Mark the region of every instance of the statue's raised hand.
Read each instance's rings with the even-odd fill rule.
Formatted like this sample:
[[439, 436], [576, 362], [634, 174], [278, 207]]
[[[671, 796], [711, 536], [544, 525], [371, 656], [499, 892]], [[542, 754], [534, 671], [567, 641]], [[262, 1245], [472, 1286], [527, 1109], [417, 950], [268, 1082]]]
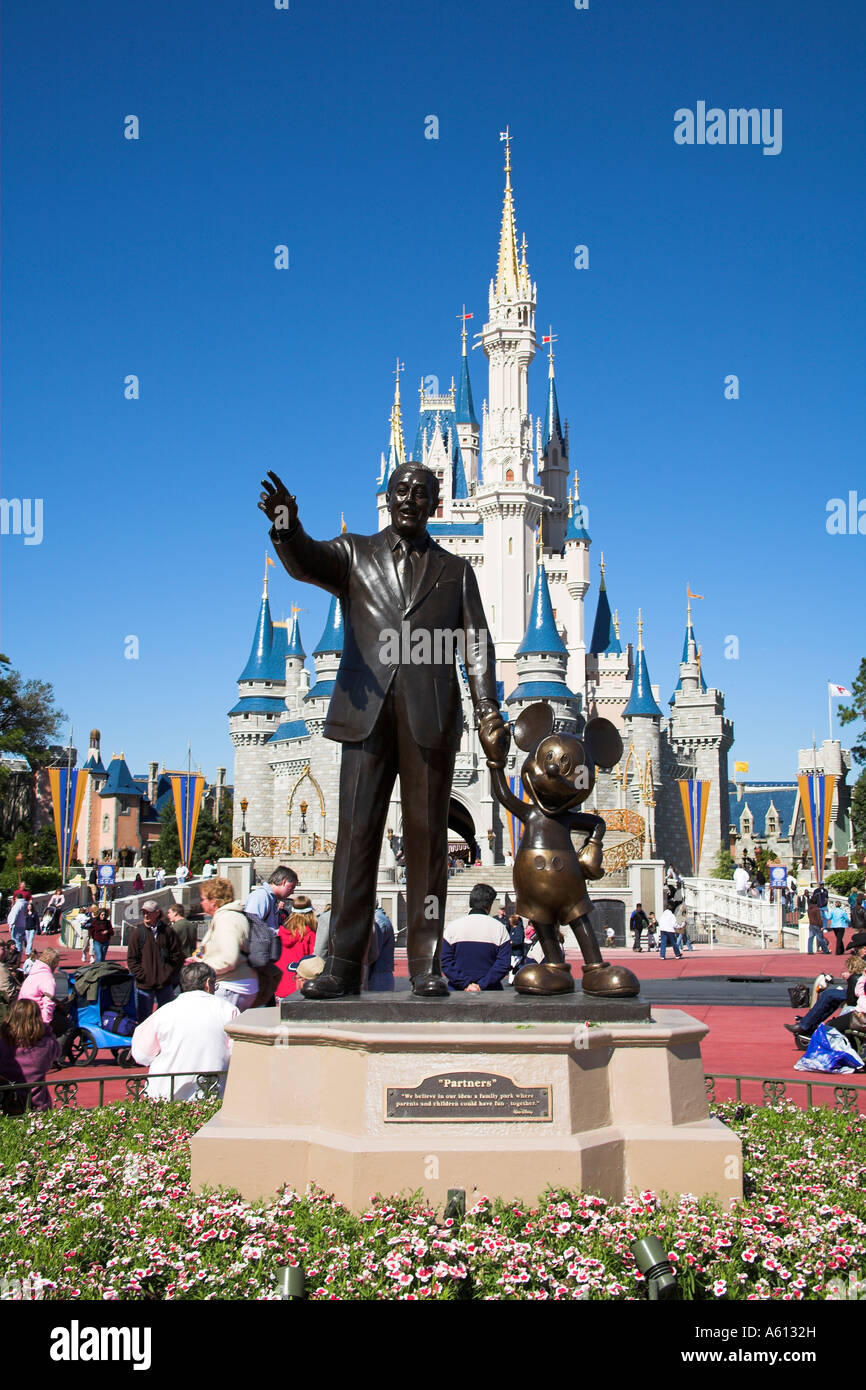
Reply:
[[296, 497], [289, 492], [283, 482], [273, 471], [269, 471], [267, 479], [263, 479], [261, 485], [263, 490], [258, 506], [267, 516], [276, 531], [291, 531], [297, 522], [298, 510]]

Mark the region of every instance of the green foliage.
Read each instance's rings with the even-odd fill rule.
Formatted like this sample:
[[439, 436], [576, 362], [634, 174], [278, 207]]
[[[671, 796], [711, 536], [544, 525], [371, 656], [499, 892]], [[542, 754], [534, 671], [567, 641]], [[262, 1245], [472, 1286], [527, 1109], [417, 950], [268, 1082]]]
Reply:
[[863, 889], [866, 872], [863, 868], [857, 868], [836, 872], [826, 876], [825, 883], [831, 890], [845, 897], [853, 891]]
[[0, 751], [24, 756], [33, 768], [43, 765], [49, 743], [58, 735], [60, 724], [65, 717], [54, 705], [53, 687], [48, 683], [36, 680], [24, 680], [20, 674], [12, 668], [8, 657], [0, 653]]
[[[838, 713], [841, 724], [845, 725], [859, 719], [866, 720], [866, 656], [861, 661], [858, 673], [851, 686], [852, 694], [852, 701], [850, 705], [844, 706], [839, 706]], [[859, 763], [866, 763], [866, 739], [861, 735], [860, 742], [854, 745], [852, 751], [854, 759]]]
[[19, 873], [16, 869], [4, 869], [0, 874], [0, 890], [7, 894], [16, 891], [19, 882], [23, 880], [31, 893], [37, 894], [53, 890], [59, 885], [60, 873], [58, 866], [32, 865], [24, 865]]
[[[218, 826], [207, 806], [201, 806], [191, 858], [190, 869], [193, 874], [199, 874], [207, 858], [215, 862], [220, 857], [228, 857], [231, 853], [231, 826], [232, 818], [231, 805], [224, 800]], [[155, 867], [162, 865], [170, 875], [180, 862], [180, 845], [173, 804], [163, 808], [160, 818], [162, 829], [159, 837], [152, 847], [150, 853], [150, 864]]]
[[736, 865], [728, 849], [722, 847], [718, 852], [710, 876], [719, 879], [732, 880]]
[[54, 694], [51, 684], [37, 680], [24, 680], [20, 673], [13, 669], [8, 657], [0, 653], [0, 752], [25, 758], [30, 771], [18, 771], [0, 762], [0, 845], [5, 844], [30, 818], [30, 799], [32, 784], [32, 771], [44, 766], [48, 746], [58, 735], [61, 722], [65, 717], [54, 705]]

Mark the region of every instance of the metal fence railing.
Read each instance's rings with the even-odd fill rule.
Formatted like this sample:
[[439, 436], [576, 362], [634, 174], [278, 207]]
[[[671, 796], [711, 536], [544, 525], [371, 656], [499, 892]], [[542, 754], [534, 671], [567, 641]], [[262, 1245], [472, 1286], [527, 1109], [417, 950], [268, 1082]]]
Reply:
[[[814, 1092], [833, 1093], [833, 1109], [846, 1113], [862, 1113], [862, 1103], [866, 1098], [866, 1088], [834, 1081], [825, 1081], [808, 1078], [783, 1078], [714, 1073], [705, 1075], [706, 1092], [709, 1103], [721, 1103], [728, 1098], [717, 1094], [717, 1082], [733, 1082], [734, 1101], [749, 1104], [755, 1103], [748, 1095], [744, 1095], [744, 1088], [760, 1087], [760, 1103], [766, 1106], [790, 1099], [788, 1087], [805, 1088], [806, 1108], [813, 1108], [823, 1103], [815, 1098]], [[6, 1098], [19, 1105], [21, 1113], [30, 1108], [31, 1093], [46, 1087], [53, 1091], [57, 1109], [78, 1108], [81, 1086], [97, 1086], [97, 1109], [105, 1104], [105, 1087], [108, 1082], [116, 1086], [122, 1081], [115, 1072], [106, 1075], [17, 1085], [13, 1083], [0, 1083], [0, 1114], [5, 1113]], [[198, 1084], [201, 1098], [217, 1097], [221, 1081], [227, 1077], [227, 1071], [158, 1074], [154, 1079], [170, 1081], [170, 1099], [174, 1098], [176, 1082], [194, 1077]], [[123, 1094], [115, 1099], [140, 1100], [145, 1096], [149, 1078], [147, 1073], [123, 1078]]]
[[813, 1097], [813, 1091], [833, 1092], [833, 1109], [846, 1113], [861, 1113], [861, 1098], [866, 1096], [866, 1088], [837, 1082], [800, 1078], [783, 1078], [716, 1074], [705, 1074], [705, 1083], [708, 1100], [712, 1103], [721, 1103], [727, 1098], [716, 1095], [716, 1082], [733, 1082], [735, 1093], [733, 1099], [737, 1102], [752, 1104], [750, 1097], [743, 1094], [744, 1085], [761, 1087], [761, 1105], [768, 1106], [792, 1099], [788, 1094], [788, 1086], [805, 1088], [807, 1110], [819, 1104]]
[[[47, 1089], [52, 1092], [56, 1109], [77, 1108], [79, 1101], [79, 1087], [95, 1085], [98, 1089], [95, 1109], [105, 1105], [105, 1083], [121, 1084], [116, 1072], [106, 1075], [81, 1077], [71, 1080], [47, 1080], [38, 1083], [18, 1084], [0, 1079], [0, 1114], [15, 1114], [24, 1113], [32, 1108], [32, 1094]], [[194, 1078], [197, 1082], [200, 1094], [197, 1098], [209, 1098], [218, 1096], [220, 1083], [227, 1075], [226, 1071], [200, 1072], [155, 1074], [152, 1080], [169, 1081], [169, 1099], [173, 1101], [177, 1082]], [[139, 1100], [145, 1096], [149, 1078], [146, 1073], [123, 1079], [123, 1094], [115, 1099]]]

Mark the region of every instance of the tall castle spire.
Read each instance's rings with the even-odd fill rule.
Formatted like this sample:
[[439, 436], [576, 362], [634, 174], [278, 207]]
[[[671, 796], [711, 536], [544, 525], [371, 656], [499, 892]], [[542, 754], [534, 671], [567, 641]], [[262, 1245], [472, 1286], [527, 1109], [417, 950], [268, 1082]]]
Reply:
[[500, 132], [500, 140], [505, 142], [506, 147], [505, 164], [505, 185], [496, 280], [496, 293], [498, 297], [517, 296], [521, 288], [521, 267], [518, 256], [517, 236], [511, 175], [510, 129], [506, 128], [505, 132]]

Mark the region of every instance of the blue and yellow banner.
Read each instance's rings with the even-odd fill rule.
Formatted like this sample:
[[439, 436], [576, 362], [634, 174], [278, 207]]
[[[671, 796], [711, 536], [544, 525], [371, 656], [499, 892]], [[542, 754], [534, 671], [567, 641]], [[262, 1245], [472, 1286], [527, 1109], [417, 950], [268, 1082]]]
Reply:
[[194, 843], [205, 780], [204, 775], [188, 773], [184, 774], [172, 774], [170, 778], [180, 845], [180, 862], [188, 867]]
[[[524, 827], [522, 822], [510, 812], [506, 811], [506, 820], [510, 841], [512, 854], [516, 857], [519, 847]], [[519, 776], [510, 776], [508, 780], [509, 789], [515, 797], [529, 804], [530, 800], [523, 787], [522, 780]]]
[[798, 775], [798, 786], [817, 882], [822, 881], [828, 840], [836, 776], [831, 774], [807, 773]]
[[702, 844], [712, 782], [693, 779], [678, 780], [692, 861], [692, 872], [696, 877], [699, 872]]
[[52, 767], [48, 772], [62, 881], [65, 883], [85, 788], [90, 774], [88, 770], [70, 769], [66, 767]]

